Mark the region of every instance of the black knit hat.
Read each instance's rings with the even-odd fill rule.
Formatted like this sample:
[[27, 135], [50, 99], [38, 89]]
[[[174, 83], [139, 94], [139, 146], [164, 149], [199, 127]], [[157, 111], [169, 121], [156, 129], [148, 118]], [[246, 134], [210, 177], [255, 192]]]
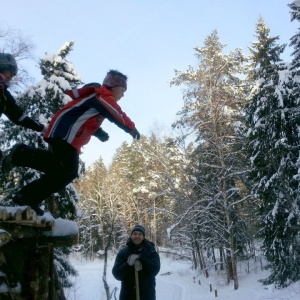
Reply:
[[18, 67], [15, 59], [14, 56], [8, 53], [0, 53], [0, 72], [9, 70], [9, 71], [13, 72], [14, 75], [16, 75], [18, 71]]
[[138, 231], [142, 233], [145, 238], [145, 228], [141, 225], [138, 224], [136, 225], [132, 228], [131, 234], [131, 236], [134, 231]]

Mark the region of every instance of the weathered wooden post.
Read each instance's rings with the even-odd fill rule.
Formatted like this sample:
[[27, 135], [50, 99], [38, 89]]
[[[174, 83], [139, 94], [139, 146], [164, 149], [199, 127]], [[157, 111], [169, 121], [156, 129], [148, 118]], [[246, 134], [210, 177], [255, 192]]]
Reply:
[[55, 247], [70, 246], [78, 243], [78, 229], [76, 223], [68, 220], [54, 219], [49, 213], [45, 213], [42, 217], [37, 216], [35, 212], [28, 207], [24, 206], [20, 207], [2, 207], [0, 209], [0, 299], [15, 300], [66, 300], [63, 289], [59, 284], [57, 275], [53, 260], [53, 251]]

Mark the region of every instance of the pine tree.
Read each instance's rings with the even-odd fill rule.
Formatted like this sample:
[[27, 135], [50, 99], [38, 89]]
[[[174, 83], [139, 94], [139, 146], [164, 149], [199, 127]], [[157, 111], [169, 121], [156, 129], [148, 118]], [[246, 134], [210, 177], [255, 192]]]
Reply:
[[[66, 58], [72, 50], [74, 42], [68, 42], [60, 49], [56, 55], [47, 55], [40, 60], [40, 66], [43, 79], [35, 85], [30, 87], [21, 95], [17, 99], [19, 104], [29, 116], [47, 125], [54, 113], [66, 103], [72, 99], [63, 92], [82, 83], [73, 66]], [[43, 140], [42, 135], [11, 123], [9, 120], [4, 121], [5, 143], [7, 150], [15, 143], [22, 143], [42, 149], [47, 149], [47, 145]], [[4, 189], [18, 189], [41, 175], [33, 169], [23, 168], [15, 168], [8, 176], [1, 175]], [[71, 183], [65, 190], [59, 193], [56, 198], [60, 217], [67, 218], [75, 216], [75, 203], [78, 197], [76, 192]]]
[[254, 71], [250, 76], [256, 80], [256, 88], [246, 110], [248, 125], [248, 143], [247, 147], [251, 164], [251, 170], [250, 177], [253, 182], [253, 196], [258, 199], [260, 219], [260, 235], [263, 239], [263, 247], [265, 255], [271, 266], [271, 275], [265, 280], [266, 284], [273, 283], [284, 286], [300, 278], [298, 262], [299, 258], [299, 250], [295, 247], [297, 239], [297, 232], [295, 228], [299, 222], [299, 202], [297, 172], [297, 162], [299, 154], [299, 136], [298, 132], [299, 122], [299, 101], [292, 91], [290, 72], [285, 64], [281, 63], [280, 55], [283, 51], [285, 46], [276, 44], [278, 37], [271, 37], [268, 29], [262, 19], [259, 19], [256, 28], [256, 34], [257, 40], [251, 49]]
[[[174, 125], [188, 127], [195, 132], [197, 145], [194, 157], [194, 173], [197, 180], [197, 185], [194, 189], [197, 206], [194, 211], [200, 218], [194, 218], [195, 224], [191, 230], [196, 233], [199, 229], [197, 223], [202, 225], [202, 220], [210, 220], [210, 230], [208, 223], [204, 223], [211, 240], [216, 245], [221, 245], [228, 249], [230, 258], [227, 265], [232, 271], [228, 278], [234, 279], [234, 288], [238, 289], [238, 283], [236, 265], [236, 245], [238, 228], [234, 219], [238, 218], [238, 206], [248, 197], [241, 192], [241, 175], [245, 170], [246, 166], [242, 151], [242, 138], [237, 134], [242, 120], [241, 115], [241, 108], [247, 96], [247, 86], [241, 77], [245, 70], [246, 56], [238, 49], [226, 55], [222, 53], [225, 46], [220, 43], [218, 35], [215, 30], [204, 42], [204, 47], [195, 48], [199, 64], [195, 71], [191, 66], [187, 71], [181, 72], [176, 71], [176, 78], [172, 80], [172, 84], [185, 84], [187, 88], [184, 94], [184, 106], [180, 113], [181, 119]], [[199, 244], [202, 243], [201, 238], [203, 231], [198, 236]]]

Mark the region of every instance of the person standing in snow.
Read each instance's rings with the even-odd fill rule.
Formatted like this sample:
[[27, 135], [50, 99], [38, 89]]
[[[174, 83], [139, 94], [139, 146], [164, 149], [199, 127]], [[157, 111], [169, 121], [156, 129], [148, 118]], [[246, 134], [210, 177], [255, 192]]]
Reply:
[[[137, 224], [132, 228], [130, 236], [125, 246], [121, 249], [117, 255], [112, 271], [113, 276], [118, 280], [121, 281], [121, 287], [119, 300], [156, 300], [156, 276], [160, 270], [160, 259], [159, 255], [155, 249], [155, 245], [150, 241], [145, 238], [145, 228], [141, 225]], [[139, 299], [136, 298], [138, 288]], [[135, 276], [137, 271], [138, 275], [138, 281]]]
[[[0, 116], [3, 114], [11, 121], [16, 124], [29, 129], [39, 132], [44, 132], [46, 129], [43, 124], [40, 123], [31, 118], [24, 113], [20, 106], [18, 106], [14, 98], [8, 90], [11, 81], [18, 71], [18, 67], [14, 56], [8, 53], [0, 53]], [[0, 150], [0, 155], [2, 158], [2, 153]]]
[[13, 147], [8, 155], [3, 159], [2, 168], [5, 172], [9, 172], [14, 166], [29, 167], [44, 173], [39, 179], [31, 182], [19, 190], [12, 199], [15, 204], [20, 205], [27, 205], [36, 211], [38, 215], [42, 215], [43, 211], [39, 207], [42, 202], [53, 194], [61, 190], [74, 180], [78, 176], [79, 160], [79, 156], [82, 146], [88, 143], [93, 134], [102, 141], [107, 141], [109, 137], [107, 133], [100, 128], [100, 126], [105, 118], [112, 122], [136, 139], [140, 139], [140, 135], [134, 124], [117, 103], [123, 97], [127, 87], [127, 76], [116, 70], [110, 70], [105, 77], [103, 81], [102, 86], [98, 83], [94, 83], [88, 84], [81, 88], [67, 91], [66, 93], [73, 99], [55, 113], [44, 136], [44, 140], [49, 144], [50, 151], [39, 149], [22, 144], [18, 144]]

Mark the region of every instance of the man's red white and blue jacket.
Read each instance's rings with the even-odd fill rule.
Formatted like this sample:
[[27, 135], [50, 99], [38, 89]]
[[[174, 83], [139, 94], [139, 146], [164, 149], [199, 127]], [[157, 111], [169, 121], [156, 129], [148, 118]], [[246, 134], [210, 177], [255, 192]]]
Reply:
[[113, 97], [112, 92], [105, 87], [97, 83], [93, 84], [90, 84], [79, 89], [68, 90], [66, 93], [73, 99], [55, 113], [44, 136], [44, 140], [50, 142], [51, 139], [60, 139], [64, 140], [73, 146], [80, 153], [82, 146], [88, 143], [91, 137], [99, 128], [105, 118], [112, 122], [129, 134], [133, 134], [135, 130], [135, 124], [130, 119], [122, 110]]

